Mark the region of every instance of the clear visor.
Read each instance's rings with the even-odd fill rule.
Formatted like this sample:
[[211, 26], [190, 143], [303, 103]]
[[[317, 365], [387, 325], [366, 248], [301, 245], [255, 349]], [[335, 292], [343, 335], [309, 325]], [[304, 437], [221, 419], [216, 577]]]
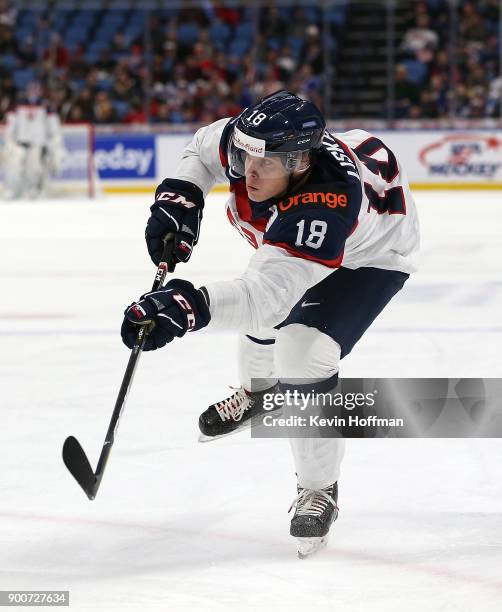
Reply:
[[[276, 152], [265, 151], [265, 145], [263, 140], [263, 146], [253, 144], [252, 146], [240, 136], [242, 132], [236, 135], [235, 134], [230, 138], [228, 150], [228, 157], [232, 174], [240, 176], [248, 176], [255, 173], [264, 178], [276, 178], [307, 169], [309, 165], [309, 157], [308, 153], [304, 151]], [[259, 139], [253, 139], [255, 142]]]

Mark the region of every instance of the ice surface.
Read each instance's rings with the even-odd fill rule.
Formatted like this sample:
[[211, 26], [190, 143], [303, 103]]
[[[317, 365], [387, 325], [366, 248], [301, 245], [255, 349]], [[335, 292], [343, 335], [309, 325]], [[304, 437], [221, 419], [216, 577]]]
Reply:
[[[283, 610], [398, 611], [502, 610], [502, 448], [499, 440], [350, 440], [340, 483], [340, 518], [332, 529], [329, 547], [315, 558], [298, 561], [286, 511], [295, 495], [295, 481], [288, 443], [282, 440], [251, 440], [248, 433], [210, 444], [197, 444], [197, 417], [207, 405], [225, 396], [228, 384], [237, 384], [233, 337], [204, 330], [158, 352], [143, 355], [102, 486], [95, 501], [89, 502], [62, 464], [61, 449], [65, 436], [76, 434], [95, 466], [128, 356], [118, 334], [123, 308], [151, 286], [154, 271], [142, 239], [150, 198], [119, 198], [92, 202], [0, 203], [0, 406], [0, 589], [70, 589], [72, 610]], [[502, 278], [502, 209], [499, 193], [417, 192], [423, 235], [422, 267], [342, 364], [344, 376], [502, 376], [501, 344]], [[234, 277], [245, 267], [250, 249], [225, 220], [222, 195], [213, 195], [207, 203], [201, 240], [189, 266], [179, 266], [177, 274], [196, 283]]]

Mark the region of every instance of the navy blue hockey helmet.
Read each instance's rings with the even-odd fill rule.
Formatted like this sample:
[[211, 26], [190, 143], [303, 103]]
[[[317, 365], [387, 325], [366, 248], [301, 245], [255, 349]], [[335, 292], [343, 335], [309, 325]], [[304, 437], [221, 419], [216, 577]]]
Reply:
[[284, 172], [290, 173], [308, 168], [310, 155], [304, 155], [321, 146], [326, 124], [321, 112], [312, 102], [303, 99], [288, 91], [279, 91], [263, 99], [258, 103], [244, 110], [238, 118], [229, 142], [229, 159], [231, 170], [242, 177], [245, 173], [245, 162], [247, 155], [264, 158], [280, 158]]

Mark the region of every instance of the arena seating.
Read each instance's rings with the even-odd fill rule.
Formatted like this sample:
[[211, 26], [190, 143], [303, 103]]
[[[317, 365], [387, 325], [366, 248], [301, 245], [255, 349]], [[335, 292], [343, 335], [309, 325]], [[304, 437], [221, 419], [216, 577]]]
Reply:
[[[397, 3], [393, 17], [394, 43], [392, 54], [394, 74], [389, 75], [387, 18], [382, 2], [339, 0], [321, 11], [318, 5], [271, 6], [205, 3], [148, 11], [140, 9], [141, 2], [52, 2], [41, 0], [35, 9], [5, 9], [0, 15], [0, 119], [34, 78], [43, 82], [51, 103], [67, 121], [92, 120], [102, 121], [102, 106], [112, 106], [104, 115], [111, 122], [187, 122], [211, 121], [228, 112], [234, 114], [258, 97], [285, 86], [321, 105], [332, 118], [363, 117], [386, 118], [432, 118], [458, 115], [463, 117], [500, 115], [500, 104], [490, 94], [500, 75], [499, 59], [498, 0], [485, 0], [479, 3], [460, 0], [455, 17], [457, 30], [456, 69], [452, 78], [448, 52], [451, 13], [446, 0], [407, 0]], [[389, 99], [389, 76], [396, 82], [393, 98]], [[456, 97], [447, 94], [453, 77]], [[476, 63], [481, 72], [472, 69]]]

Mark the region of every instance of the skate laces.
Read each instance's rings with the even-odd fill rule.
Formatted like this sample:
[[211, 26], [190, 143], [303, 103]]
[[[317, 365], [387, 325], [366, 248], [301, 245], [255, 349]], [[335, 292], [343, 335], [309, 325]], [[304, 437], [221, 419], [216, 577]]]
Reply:
[[[242, 387], [236, 390], [236, 393], [224, 400], [215, 404], [215, 408], [223, 421], [231, 419], [235, 421], [239, 421], [242, 419], [244, 412], [253, 404], [251, 399]], [[231, 389], [235, 389], [234, 387], [230, 387]]]
[[297, 496], [293, 501], [288, 511], [289, 513], [296, 506], [295, 516], [300, 516], [305, 515], [317, 517], [323, 515], [322, 514], [330, 502], [333, 505], [336, 511], [338, 509], [336, 501], [334, 499], [327, 491], [332, 489], [331, 486], [324, 489], [314, 489], [300, 488], [299, 494]]

